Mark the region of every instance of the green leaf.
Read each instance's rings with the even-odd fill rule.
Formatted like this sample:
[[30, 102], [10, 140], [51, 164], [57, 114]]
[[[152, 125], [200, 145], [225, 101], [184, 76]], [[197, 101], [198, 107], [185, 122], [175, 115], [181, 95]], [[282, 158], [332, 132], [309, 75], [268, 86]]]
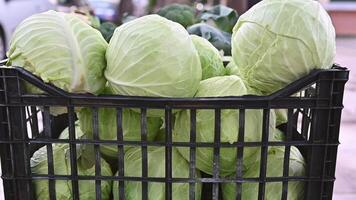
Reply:
[[101, 24], [99, 29], [102, 35], [107, 42], [109, 42], [111, 38], [112, 37], [114, 32], [117, 27], [117, 25], [111, 22], [105, 22]]
[[227, 32], [232, 33], [232, 30], [236, 23], [238, 19], [238, 15], [237, 11], [231, 8], [227, 7], [223, 5], [217, 5], [208, 10], [204, 11], [200, 16], [200, 20], [205, 21], [211, 20], [215, 23], [216, 27], [217, 27], [223, 31]]
[[219, 50], [222, 50], [224, 53], [224, 55], [231, 55], [231, 34], [220, 30], [212, 26], [205, 23], [201, 23], [193, 25], [187, 28], [187, 31], [191, 34], [197, 35], [206, 39], [211, 43], [213, 44], [213, 46]]

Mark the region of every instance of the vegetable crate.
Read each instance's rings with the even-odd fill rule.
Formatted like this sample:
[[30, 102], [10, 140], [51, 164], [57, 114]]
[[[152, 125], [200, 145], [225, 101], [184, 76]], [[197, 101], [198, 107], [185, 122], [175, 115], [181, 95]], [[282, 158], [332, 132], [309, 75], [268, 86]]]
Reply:
[[[72, 190], [70, 195], [72, 199], [79, 199], [81, 181], [92, 181], [95, 185], [91, 199], [102, 199], [101, 188], [104, 181], [116, 182], [118, 199], [127, 199], [125, 185], [129, 182], [140, 182], [142, 199], [149, 199], [150, 184], [159, 183], [164, 186], [163, 197], [168, 200], [174, 197], [174, 184], [186, 184], [188, 189], [187, 195], [172, 199], [197, 199], [196, 184], [202, 184], [202, 199], [248, 199], [244, 195], [245, 184], [256, 184], [256, 196], [259, 200], [268, 199], [268, 183], [280, 183], [280, 199], [286, 200], [290, 191], [288, 185], [298, 181], [304, 183], [304, 200], [332, 199], [339, 133], [344, 87], [348, 79], [348, 70], [335, 65], [331, 70], [316, 70], [279, 91], [269, 96], [251, 96], [208, 98], [188, 98], [182, 99], [116, 96], [111, 95], [95, 96], [88, 94], [70, 94], [44, 82], [24, 69], [16, 67], [0, 67], [0, 99], [1, 103], [0, 112], [0, 150], [5, 200], [21, 200], [34, 199], [34, 186], [33, 181], [46, 180], [49, 191], [48, 199], [56, 199], [56, 184], [60, 181], [67, 181]], [[99, 140], [98, 110], [103, 107], [116, 109], [117, 121], [117, 140]], [[125, 108], [136, 109], [140, 114], [141, 141], [123, 141], [122, 124], [122, 113]], [[197, 113], [202, 109], [214, 111], [214, 142], [208, 143], [198, 142], [196, 137]], [[257, 109], [263, 112], [263, 131], [261, 141], [251, 142], [244, 141], [245, 129], [245, 112]], [[164, 111], [164, 141], [147, 141], [147, 113], [149, 109], [159, 109]], [[95, 164], [95, 175], [90, 176], [77, 173], [78, 163], [75, 156], [78, 152], [78, 144], [89, 144], [94, 146]], [[93, 110], [93, 139], [76, 139], [75, 122], [77, 118], [76, 111], [84, 106]], [[239, 111], [235, 121], [239, 124], [236, 143], [221, 142], [221, 116], [226, 109]], [[177, 142], [172, 139], [174, 120], [174, 113], [178, 110], [190, 110], [190, 140], [186, 142]], [[138, 146], [141, 150], [142, 159], [141, 177], [125, 176], [124, 149], [129, 146]], [[70, 175], [59, 175], [54, 173], [55, 165], [53, 155], [53, 145], [59, 143], [69, 144]], [[149, 163], [147, 153], [151, 145], [165, 148], [164, 177], [149, 177]], [[189, 149], [189, 176], [184, 178], [173, 177], [172, 150], [177, 147]], [[269, 141], [269, 127], [270, 113], [275, 109], [287, 109], [288, 122], [279, 126], [285, 137], [283, 141]], [[118, 150], [117, 158], [112, 161], [116, 166], [117, 174], [113, 176], [103, 176], [102, 172], [100, 147], [104, 145], [115, 145]], [[203, 148], [213, 149], [213, 173], [197, 177], [196, 166], [196, 149]], [[281, 176], [273, 177], [268, 175], [268, 149], [274, 146], [280, 146], [285, 148]], [[258, 148], [259, 177], [245, 177], [243, 165], [244, 150], [248, 148]], [[219, 157], [224, 148], [236, 148], [236, 172], [230, 176], [221, 176], [220, 171], [220, 162]], [[48, 174], [35, 174], [31, 172], [30, 159], [34, 152], [43, 145], [47, 149]], [[304, 176], [289, 176], [290, 153], [292, 145], [297, 147], [303, 155], [306, 165], [306, 172]], [[233, 184], [235, 196], [225, 198], [221, 188], [226, 183]], [[44, 93], [38, 94], [26, 94], [24, 83], [33, 85]], [[50, 114], [50, 110], [55, 107], [66, 107], [67, 113], [55, 117]], [[69, 127], [69, 139], [58, 139], [58, 135], [65, 127]]]

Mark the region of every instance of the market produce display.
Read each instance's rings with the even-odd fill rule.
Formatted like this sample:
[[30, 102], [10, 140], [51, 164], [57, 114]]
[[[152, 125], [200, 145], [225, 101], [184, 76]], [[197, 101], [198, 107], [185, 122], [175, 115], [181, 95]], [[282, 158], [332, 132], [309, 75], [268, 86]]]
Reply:
[[[131, 19], [117, 27], [113, 24], [105, 23], [91, 27], [76, 15], [50, 11], [34, 15], [23, 22], [16, 29], [7, 53], [9, 66], [20, 66], [38, 76], [46, 83], [52, 84], [70, 93], [89, 93], [88, 97], [94, 95], [116, 95], [140, 97], [188, 98], [233, 97], [248, 95], [270, 95], [316, 69], [327, 69], [332, 66], [335, 55], [335, 30], [327, 13], [316, 0], [263, 0], [240, 17], [235, 10], [222, 6], [216, 6], [198, 13], [192, 7], [175, 4], [161, 9], [158, 13]], [[94, 121], [98, 121], [97, 132], [100, 140], [117, 141], [118, 131], [122, 129], [123, 141], [142, 141], [142, 127], [149, 142], [155, 141], [154, 146], [143, 144], [124, 145], [124, 176], [142, 177], [142, 146], [147, 145], [149, 177], [165, 177], [166, 142], [165, 110], [147, 109], [146, 124], [142, 126], [141, 108], [122, 107], [122, 126], [118, 124], [117, 107], [90, 106], [90, 101], [86, 107], [75, 107], [77, 120], [75, 128], [77, 138], [93, 139]], [[285, 133], [275, 127], [288, 121], [286, 109], [270, 109], [269, 123], [264, 123], [263, 109], [245, 109], [244, 142], [261, 142], [264, 124], [269, 133], [268, 141], [285, 141]], [[195, 166], [197, 179], [203, 174], [209, 177], [214, 174], [214, 147], [196, 147], [195, 164], [190, 166], [191, 157], [189, 146], [173, 147], [172, 152], [172, 177], [189, 178], [191, 166]], [[235, 144], [238, 140], [240, 107], [221, 110], [220, 127], [220, 143]], [[196, 142], [215, 144], [215, 113], [213, 109], [196, 109]], [[172, 109], [172, 126], [172, 144], [191, 142], [190, 109]], [[242, 172], [244, 178], [260, 177], [261, 147], [244, 146]], [[119, 164], [118, 144], [100, 144], [100, 151], [104, 158], [100, 158], [102, 176], [114, 176]], [[95, 176], [95, 155], [92, 145], [77, 143], [78, 175]], [[219, 177], [235, 177], [238, 155], [237, 146], [220, 148], [219, 161]], [[69, 144], [53, 144], [54, 173], [61, 175], [71, 175]], [[285, 146], [268, 147], [267, 177], [282, 177], [283, 171]], [[305, 161], [298, 148], [291, 146], [289, 168], [289, 176], [305, 176]], [[47, 148], [43, 147], [31, 157], [31, 172], [38, 175], [48, 174]], [[101, 180], [102, 199], [119, 199], [118, 181]], [[129, 200], [142, 199], [142, 181], [125, 181], [125, 197]], [[64, 200], [73, 198], [70, 180], [56, 180], [56, 198]], [[95, 199], [95, 181], [79, 180], [79, 199]], [[163, 182], [148, 182], [148, 199], [165, 200], [165, 186]], [[173, 183], [172, 199], [189, 199], [189, 182]], [[288, 185], [288, 199], [303, 199], [304, 187], [302, 182], [291, 181]], [[258, 196], [258, 183], [242, 183], [242, 199], [255, 200]], [[48, 180], [35, 180], [34, 181], [36, 199], [49, 199]], [[281, 199], [282, 183], [266, 183], [266, 200]], [[221, 183], [223, 200], [236, 199], [236, 183]], [[202, 183], [197, 181], [195, 185], [195, 196], [197, 200], [202, 199]], [[39, 93], [36, 87], [26, 85], [27, 93]], [[66, 112], [59, 106], [57, 110], [50, 110], [51, 114]], [[69, 136], [67, 128], [62, 134], [61, 139], [65, 139]], [[97, 109], [97, 119], [92, 109]], [[109, 163], [108, 159], [114, 160], [115, 164]]]

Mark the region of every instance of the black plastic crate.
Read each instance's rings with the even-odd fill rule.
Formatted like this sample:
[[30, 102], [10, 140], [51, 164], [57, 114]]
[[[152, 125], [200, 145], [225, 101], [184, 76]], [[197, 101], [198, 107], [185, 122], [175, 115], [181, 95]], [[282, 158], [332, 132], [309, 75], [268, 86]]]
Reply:
[[[95, 96], [87, 94], [70, 94], [42, 81], [22, 68], [15, 68], [0, 67], [0, 152], [5, 199], [10, 200], [14, 199], [25, 200], [34, 198], [32, 180], [49, 179], [50, 199], [55, 199], [55, 180], [71, 180], [73, 191], [73, 199], [78, 199], [78, 180], [94, 180], [96, 187], [96, 199], [101, 199], [100, 190], [101, 180], [111, 180], [119, 182], [120, 199], [124, 199], [124, 187], [125, 181], [142, 181], [142, 198], [147, 200], [147, 185], [151, 182], [160, 182], [165, 184], [165, 199], [172, 199], [172, 183], [189, 183], [190, 200], [195, 198], [195, 183], [203, 183], [203, 192], [202, 199], [221, 199], [220, 183], [231, 182], [236, 183], [237, 199], [241, 199], [241, 184], [248, 182], [254, 182], [259, 184], [258, 199], [264, 199], [266, 182], [279, 182], [283, 184], [282, 199], [287, 199], [288, 187], [288, 181], [303, 181], [305, 185], [305, 200], [332, 199], [339, 133], [344, 87], [349, 75], [348, 70], [335, 65], [332, 70], [314, 70], [308, 75], [294, 82], [285, 88], [269, 96], [252, 96], [209, 98], [187, 98], [183, 99], [115, 96]], [[142, 150], [142, 178], [124, 177], [123, 166], [123, 153], [118, 154], [118, 176], [101, 176], [100, 157], [99, 146], [104, 144], [114, 144], [121, 150], [128, 145], [140, 146]], [[237, 170], [235, 178], [227, 178], [219, 175], [219, 164], [218, 159], [221, 147], [233, 147], [238, 149], [238, 159], [243, 157], [242, 148], [257, 147], [261, 149], [260, 176], [256, 178], [242, 178], [242, 170]], [[141, 108], [141, 142], [123, 141], [120, 121], [123, 108]], [[117, 140], [111, 141], [98, 140], [98, 109], [102, 107], [117, 108], [118, 124], [118, 131]], [[220, 142], [220, 122], [221, 112], [225, 109], [240, 109], [239, 117], [240, 123], [238, 142], [233, 144]], [[147, 110], [152, 108], [165, 110], [165, 129], [166, 135], [165, 142], [148, 142], [145, 131]], [[196, 112], [201, 109], [211, 109], [215, 111], [215, 142], [211, 143], [196, 142]], [[191, 117], [190, 142], [172, 142], [172, 109], [190, 109]], [[244, 142], [244, 122], [246, 109], [263, 109], [263, 127], [262, 142]], [[80, 140], [75, 139], [75, 132], [74, 125], [76, 118], [75, 107], [93, 107], [94, 139]], [[95, 176], [79, 176], [77, 172], [76, 153], [76, 144], [93, 144], [95, 148]], [[71, 168], [72, 174], [68, 176], [53, 175], [53, 162], [52, 147], [53, 143], [66, 143], [70, 144]], [[147, 177], [147, 146], [165, 146], [165, 177], [161, 178]], [[190, 149], [190, 173], [189, 178], [172, 178], [172, 147], [186, 147]], [[211, 177], [207, 175], [200, 178], [195, 178], [195, 150], [199, 147], [210, 147], [214, 149], [214, 173]], [[268, 141], [269, 129], [268, 124], [271, 109], [288, 109], [288, 123], [279, 127], [286, 136], [287, 140], [282, 142]], [[266, 177], [267, 149], [271, 146], [285, 146], [283, 177]], [[291, 146], [297, 146], [302, 153], [306, 161], [306, 176], [298, 177], [288, 177], [288, 171], [289, 155]], [[48, 155], [48, 175], [40, 176], [32, 174], [30, 168], [30, 159], [35, 150], [46, 144]], [[46, 92], [42, 95], [28, 94], [24, 92], [24, 81], [31, 84]], [[56, 117], [51, 116], [48, 109], [53, 106], [65, 106], [69, 113]], [[69, 139], [65, 140], [57, 139], [58, 134], [69, 125]], [[241, 169], [242, 162], [236, 162], [237, 169]], [[43, 131], [38, 130], [42, 121]], [[38, 113], [42, 113], [42, 120], [38, 118]]]

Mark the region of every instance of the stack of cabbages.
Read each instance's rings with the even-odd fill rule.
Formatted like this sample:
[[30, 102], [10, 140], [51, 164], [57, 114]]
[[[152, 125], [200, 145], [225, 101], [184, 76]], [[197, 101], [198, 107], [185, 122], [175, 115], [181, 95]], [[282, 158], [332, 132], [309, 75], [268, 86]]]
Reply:
[[[67, 92], [135, 96], [189, 98], [196, 97], [210, 97], [241, 96], [250, 94], [261, 95], [268, 95], [286, 86], [290, 83], [306, 75], [313, 69], [326, 69], [332, 66], [335, 53], [335, 32], [329, 16], [317, 1], [309, 0], [263, 0], [240, 17], [233, 30], [231, 62], [225, 68], [219, 51], [210, 43], [201, 37], [189, 35], [185, 28], [179, 24], [157, 15], [148, 15], [118, 26], [108, 45], [99, 32], [80, 19], [72, 15], [51, 11], [35, 15], [22, 22], [15, 31], [8, 53], [9, 65], [22, 67], [40, 77], [44, 82], [53, 84]], [[98, 114], [99, 128], [99, 138], [103, 140], [117, 140], [117, 110], [113, 108], [99, 108]], [[125, 141], [141, 141], [140, 109], [124, 108], [122, 118], [123, 137]], [[198, 110], [196, 114], [196, 142], [214, 142], [214, 110]], [[221, 110], [221, 142], [237, 143], [239, 125], [239, 110]], [[149, 109], [147, 113], [147, 141], [165, 141], [164, 111]], [[262, 110], [246, 110], [245, 119], [245, 136], [244, 141], [253, 142], [261, 141], [263, 119]], [[174, 110], [173, 142], [190, 142], [190, 110]], [[174, 178], [189, 178], [189, 148], [174, 147], [172, 151], [172, 174]], [[148, 177], [165, 177], [165, 147], [150, 147], [148, 149]], [[259, 177], [261, 148], [245, 147], [243, 153], [243, 178]], [[56, 175], [67, 175], [71, 173], [69, 144], [54, 144], [53, 148], [54, 170]], [[125, 176], [141, 177], [142, 152], [140, 147], [125, 146]], [[95, 175], [95, 156], [91, 145], [78, 145], [78, 175]], [[284, 147], [268, 147], [267, 177], [282, 177], [283, 171]], [[237, 148], [220, 148], [220, 177], [235, 177], [237, 158]], [[93, 111], [89, 108], [78, 108], [76, 112], [79, 119], [76, 128], [77, 138], [93, 138]], [[202, 173], [213, 175], [213, 148], [196, 148], [196, 178], [200, 177]], [[305, 172], [305, 161], [297, 148], [292, 146], [290, 150], [289, 176], [303, 176]], [[283, 134], [274, 127], [279, 124], [285, 122], [285, 109], [276, 112], [272, 110], [270, 115], [269, 134], [269, 141], [283, 141]], [[46, 147], [34, 153], [31, 163], [31, 169], [34, 174], [48, 174]], [[55, 185], [57, 199], [72, 199], [71, 180], [57, 180]], [[80, 199], [95, 199], [95, 182], [82, 180], [78, 182]], [[119, 198], [118, 182], [102, 181], [102, 199]], [[125, 195], [128, 200], [141, 200], [141, 182], [125, 182]], [[148, 199], [159, 200], [165, 198], [165, 183], [148, 183]], [[189, 199], [189, 183], [173, 183], [173, 199], [180, 200]], [[293, 181], [288, 184], [288, 199], [303, 199], [303, 182]], [[281, 199], [282, 182], [266, 183], [266, 199]], [[242, 188], [242, 199], [257, 199], [259, 183], [243, 183]], [[49, 199], [48, 180], [35, 180], [34, 183], [37, 199]], [[118, 158], [117, 145], [101, 145], [102, 156], [114, 160]], [[222, 193], [225, 200], [235, 199], [236, 187], [234, 183], [222, 184]], [[115, 168], [102, 159], [101, 164], [101, 174], [105, 176], [116, 175]], [[202, 184], [196, 183], [196, 199], [201, 199]], [[28, 85], [28, 92], [40, 92]], [[53, 109], [51, 113], [63, 112], [63, 109]], [[68, 129], [63, 133], [62, 138], [68, 138]]]

